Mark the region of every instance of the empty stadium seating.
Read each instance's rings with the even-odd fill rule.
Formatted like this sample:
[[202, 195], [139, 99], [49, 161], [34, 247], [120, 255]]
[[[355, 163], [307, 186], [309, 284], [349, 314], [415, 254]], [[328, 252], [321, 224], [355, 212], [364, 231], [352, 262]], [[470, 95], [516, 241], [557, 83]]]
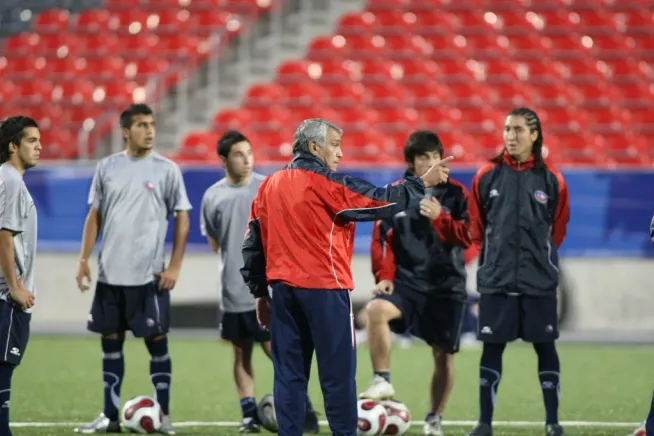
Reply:
[[[244, 20], [257, 15], [272, 3], [252, 0], [65, 0], [4, 0], [0, 6], [0, 29], [7, 38], [0, 40], [0, 119], [9, 114], [26, 113], [41, 121], [44, 143], [48, 144], [42, 156], [50, 158], [76, 158], [78, 151], [78, 134], [83, 126], [93, 126], [102, 133], [114, 127], [106, 124], [105, 114], [124, 108], [129, 102], [146, 100], [150, 93], [164, 91], [176, 82], [180, 67], [193, 68], [208, 58], [207, 41], [210, 34], [222, 32], [225, 40], [241, 30], [240, 26], [228, 26], [230, 20]], [[162, 88], [153, 89], [151, 79], [164, 77]]]
[[653, 165], [654, 157], [654, 0], [369, 0], [365, 11], [342, 15], [335, 33], [311, 40], [305, 59], [280, 64], [274, 82], [257, 84], [248, 90], [241, 106], [218, 113], [209, 132], [193, 132], [182, 145], [181, 158], [200, 158], [213, 147], [217, 133], [229, 128], [245, 129], [259, 146], [271, 145], [265, 158], [287, 160], [294, 126], [305, 117], [322, 116], [341, 124], [346, 132], [344, 139], [346, 157], [373, 162], [399, 162], [404, 138], [414, 128], [433, 128], [442, 134], [446, 147], [462, 162], [476, 162], [495, 153], [502, 142], [502, 126], [505, 114], [516, 105], [535, 107], [543, 121], [548, 158], [559, 163], [598, 165]]

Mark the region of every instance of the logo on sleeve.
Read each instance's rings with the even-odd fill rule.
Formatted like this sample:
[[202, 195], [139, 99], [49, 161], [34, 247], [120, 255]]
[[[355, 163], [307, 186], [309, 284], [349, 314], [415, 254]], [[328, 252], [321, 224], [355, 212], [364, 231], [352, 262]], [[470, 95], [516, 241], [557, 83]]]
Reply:
[[546, 204], [548, 200], [548, 196], [542, 191], [538, 190], [536, 192], [535, 190], [534, 196], [537, 201], [542, 204]]

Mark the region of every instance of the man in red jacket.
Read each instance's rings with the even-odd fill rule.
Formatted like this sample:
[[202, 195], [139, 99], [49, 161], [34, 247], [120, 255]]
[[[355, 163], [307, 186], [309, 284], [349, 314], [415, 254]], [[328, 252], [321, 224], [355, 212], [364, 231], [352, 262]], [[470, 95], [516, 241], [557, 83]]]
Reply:
[[[245, 241], [243, 245], [244, 266], [241, 271], [246, 283], [255, 297], [259, 323], [270, 328], [274, 372], [274, 397], [279, 433], [283, 436], [298, 436], [302, 434], [305, 410], [306, 392], [314, 348], [317, 356], [327, 418], [333, 435], [352, 436], [357, 434], [356, 350], [352, 304], [349, 293], [354, 286], [350, 267], [354, 240], [355, 221], [371, 221], [390, 217], [420, 202], [427, 188], [447, 181], [449, 171], [445, 165], [450, 159], [442, 159], [421, 177], [407, 177], [402, 183], [384, 187], [376, 187], [365, 181], [335, 171], [343, 154], [341, 148], [342, 130], [330, 122], [320, 119], [308, 119], [301, 124], [295, 134], [293, 148], [295, 154], [290, 164], [270, 176], [263, 182], [253, 203]], [[267, 289], [272, 284], [272, 299]]]

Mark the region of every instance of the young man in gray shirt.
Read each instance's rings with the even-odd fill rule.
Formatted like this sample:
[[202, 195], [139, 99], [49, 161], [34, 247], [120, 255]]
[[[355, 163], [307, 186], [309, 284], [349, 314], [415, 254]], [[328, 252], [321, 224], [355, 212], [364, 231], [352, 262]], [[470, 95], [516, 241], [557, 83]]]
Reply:
[[[217, 153], [225, 168], [225, 177], [208, 188], [203, 197], [201, 208], [201, 229], [214, 252], [220, 251], [222, 264], [221, 279], [222, 284], [221, 315], [221, 337], [232, 343], [234, 355], [234, 379], [242, 410], [243, 420], [239, 431], [243, 433], [257, 433], [261, 430], [257, 414], [251, 357], [255, 341], [259, 343], [267, 356], [271, 357], [270, 344], [270, 333], [259, 325], [256, 315], [254, 299], [246, 285], [240, 272], [243, 265], [242, 247], [249, 218], [251, 205], [260, 185], [265, 177], [253, 172], [254, 157], [249, 139], [239, 131], [228, 131], [218, 140]], [[308, 408], [305, 423], [305, 431], [318, 433], [318, 417], [311, 407], [311, 402], [307, 401]]]
[[35, 300], [35, 260], [37, 248], [37, 212], [32, 198], [23, 180], [23, 176], [26, 170], [35, 166], [39, 158], [41, 148], [39, 126], [33, 119], [22, 116], [13, 116], [0, 123], [0, 351], [0, 435], [11, 436], [9, 417], [12, 372], [20, 363], [25, 353], [29, 337], [31, 313]]
[[[76, 428], [78, 433], [119, 433], [120, 390], [124, 374], [123, 346], [126, 331], [130, 329], [135, 337], [143, 338], [151, 356], [150, 365], [151, 380], [164, 415], [163, 424], [160, 433], [175, 434], [169, 416], [171, 368], [167, 337], [169, 327], [170, 295], [179, 274], [189, 229], [188, 212], [191, 208], [180, 169], [177, 164], [153, 151], [156, 128], [153, 112], [147, 105], [134, 104], [121, 114], [120, 123], [127, 150], [103, 159], [97, 164], [88, 200], [90, 208], [85, 224], [79, 265], [76, 278], [81, 292], [88, 290], [91, 277], [88, 261], [101, 228], [102, 234], [97, 285], [88, 320], [88, 330], [102, 335], [102, 368], [104, 384], [104, 410], [92, 423]], [[175, 223], [173, 252], [166, 268], [164, 246], [169, 220], [173, 215]]]

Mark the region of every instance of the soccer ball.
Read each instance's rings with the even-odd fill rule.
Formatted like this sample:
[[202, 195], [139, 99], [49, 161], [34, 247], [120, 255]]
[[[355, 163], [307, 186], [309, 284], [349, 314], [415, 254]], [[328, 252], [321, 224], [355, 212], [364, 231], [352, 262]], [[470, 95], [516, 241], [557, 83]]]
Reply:
[[411, 424], [411, 415], [407, 406], [401, 402], [396, 400], [385, 400], [380, 403], [385, 407], [387, 415], [386, 422], [386, 427], [383, 434], [386, 435], [402, 435], [407, 432]]
[[378, 402], [368, 399], [362, 399], [357, 402], [358, 410], [358, 435], [382, 435], [386, 427], [387, 415], [386, 408]]
[[274, 433], [278, 431], [273, 395], [269, 394], [263, 397], [260, 401], [258, 405], [257, 412], [261, 425], [267, 430]]
[[156, 433], [160, 429], [162, 424], [163, 414], [161, 407], [157, 401], [153, 398], [148, 396], [138, 396], [131, 399], [124, 404], [121, 414], [121, 420], [126, 429], [134, 433], [149, 434]]

